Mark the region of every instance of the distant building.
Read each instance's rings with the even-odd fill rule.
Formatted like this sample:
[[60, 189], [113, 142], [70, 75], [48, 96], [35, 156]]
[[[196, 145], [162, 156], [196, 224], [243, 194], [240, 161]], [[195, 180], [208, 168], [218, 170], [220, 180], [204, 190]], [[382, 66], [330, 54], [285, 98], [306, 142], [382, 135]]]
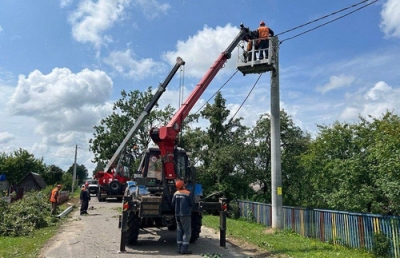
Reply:
[[33, 172], [29, 172], [17, 185], [17, 188], [23, 188], [24, 193], [25, 192], [32, 191], [39, 191], [43, 189], [47, 186], [43, 178], [38, 174]]

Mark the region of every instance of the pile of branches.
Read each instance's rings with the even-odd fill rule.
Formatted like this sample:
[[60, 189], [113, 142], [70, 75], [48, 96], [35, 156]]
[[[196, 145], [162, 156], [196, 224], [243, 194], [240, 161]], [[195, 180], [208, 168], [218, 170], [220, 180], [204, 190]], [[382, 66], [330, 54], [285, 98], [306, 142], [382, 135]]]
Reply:
[[50, 216], [51, 212], [51, 207], [49, 202], [48, 195], [41, 192], [27, 192], [22, 199], [19, 200], [10, 204], [4, 201], [0, 200], [0, 236], [16, 236], [29, 235], [35, 230], [40, 228], [47, 227], [51, 223], [52, 217]]

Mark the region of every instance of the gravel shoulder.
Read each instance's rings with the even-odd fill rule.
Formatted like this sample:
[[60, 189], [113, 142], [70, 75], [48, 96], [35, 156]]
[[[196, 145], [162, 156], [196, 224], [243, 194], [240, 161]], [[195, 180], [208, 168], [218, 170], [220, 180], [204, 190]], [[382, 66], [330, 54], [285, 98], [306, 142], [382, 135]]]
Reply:
[[[39, 258], [89, 258], [94, 257], [98, 258], [125, 257], [160, 257], [186, 257], [176, 253], [175, 231], [169, 231], [165, 228], [146, 228], [141, 230], [137, 244], [133, 246], [126, 246], [124, 252], [120, 252], [120, 248], [121, 230], [118, 226], [121, 203], [116, 201], [98, 202], [96, 198], [92, 197], [89, 206], [88, 215], [80, 216], [78, 208], [75, 208], [68, 216], [56, 235], [47, 242], [41, 251]], [[195, 243], [190, 245], [190, 249], [194, 254], [186, 256], [189, 257], [205, 257], [206, 254], [217, 254], [221, 257], [269, 257], [268, 253], [260, 251], [257, 247], [238, 240], [227, 238], [226, 247], [219, 247], [219, 232], [202, 226], [202, 231], [199, 238]]]

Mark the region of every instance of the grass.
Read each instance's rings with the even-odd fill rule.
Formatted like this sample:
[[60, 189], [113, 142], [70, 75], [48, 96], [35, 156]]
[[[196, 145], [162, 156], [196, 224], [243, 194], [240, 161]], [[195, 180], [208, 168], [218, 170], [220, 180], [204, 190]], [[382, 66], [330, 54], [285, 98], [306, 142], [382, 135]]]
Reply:
[[49, 227], [43, 228], [36, 231], [31, 236], [9, 237], [0, 237], [0, 257], [3, 258], [35, 258], [39, 256], [40, 251], [46, 242], [53, 236], [57, 233], [58, 225]]
[[[353, 249], [347, 248], [342, 246], [325, 243], [315, 239], [306, 238], [290, 231], [281, 231], [273, 232], [263, 225], [255, 223], [251, 223], [244, 220], [239, 220], [227, 219], [227, 229], [226, 234], [227, 238], [232, 238], [244, 241], [257, 246], [261, 250], [268, 251], [271, 255], [270, 257], [318, 258], [329, 258], [333, 257], [354, 258], [360, 258], [375, 257], [374, 255], [363, 250]], [[207, 215], [203, 217], [203, 225], [216, 230], [219, 232], [219, 217]]]

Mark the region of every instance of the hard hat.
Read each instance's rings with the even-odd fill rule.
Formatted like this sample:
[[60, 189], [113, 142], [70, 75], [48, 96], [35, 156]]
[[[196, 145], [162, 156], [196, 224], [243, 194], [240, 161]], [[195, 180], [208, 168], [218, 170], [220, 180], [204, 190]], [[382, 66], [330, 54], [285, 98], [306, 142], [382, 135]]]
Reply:
[[87, 182], [86, 181], [85, 186], [88, 186], [90, 184]]
[[62, 185], [60, 184], [57, 185], [58, 188], [62, 188]]
[[179, 190], [183, 188], [184, 184], [184, 181], [182, 180], [177, 180], [175, 184], [177, 189]]
[[261, 20], [260, 25], [265, 25], [265, 23], [266, 22], [262, 21]]

